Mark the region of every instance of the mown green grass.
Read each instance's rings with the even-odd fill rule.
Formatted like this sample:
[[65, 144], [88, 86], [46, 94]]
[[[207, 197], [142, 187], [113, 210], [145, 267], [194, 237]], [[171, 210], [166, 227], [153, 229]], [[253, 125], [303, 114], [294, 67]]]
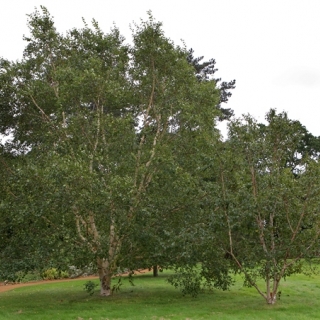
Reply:
[[133, 288], [125, 278], [121, 291], [108, 298], [99, 297], [98, 291], [91, 297], [83, 290], [86, 280], [41, 285], [19, 288], [0, 294], [0, 319], [39, 319], [43, 320], [64, 319], [86, 320], [127, 319], [149, 319], [153, 320], [182, 319], [276, 319], [282, 320], [291, 319], [320, 319], [320, 276], [309, 277], [302, 275], [294, 275], [281, 284], [281, 298], [276, 305], [268, 306], [253, 288], [244, 288], [240, 280], [228, 291], [224, 292], [215, 290], [201, 294], [197, 298], [185, 297], [166, 282], [167, 273], [161, 273], [158, 278], [153, 278], [151, 274], [136, 276]]

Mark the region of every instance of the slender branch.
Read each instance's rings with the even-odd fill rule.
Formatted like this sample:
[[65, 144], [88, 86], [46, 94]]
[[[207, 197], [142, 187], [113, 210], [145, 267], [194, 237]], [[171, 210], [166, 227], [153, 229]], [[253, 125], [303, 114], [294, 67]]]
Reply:
[[4, 166], [7, 170], [8, 171], [12, 174], [14, 174], [14, 173], [4, 160], [1, 156], [0, 159], [1, 163], [2, 162]]
[[[146, 163], [145, 166], [146, 169], [148, 169], [152, 162], [155, 156], [158, 139], [160, 135], [161, 129], [161, 115], [158, 115], [157, 120], [158, 124], [157, 127], [157, 131], [154, 137], [151, 151], [149, 159]], [[138, 190], [139, 193], [144, 192], [147, 186], [150, 182], [152, 178], [153, 173], [149, 173], [149, 177], [147, 179], [147, 172], [145, 172], [142, 177], [140, 183]]]
[[[150, 123], [149, 116], [150, 111], [154, 103], [154, 96], [156, 83], [155, 70], [154, 61], [152, 61], [153, 74], [153, 78], [152, 87], [149, 99], [149, 101], [147, 109], [144, 113], [143, 128], [144, 129], [149, 126]], [[138, 151], [136, 159], [136, 166], [135, 175], [134, 186], [136, 187], [138, 183], [138, 176], [142, 152], [142, 148], [145, 142], [146, 136], [146, 134], [143, 134], [140, 140]]]
[[[265, 230], [264, 221], [261, 216], [260, 210], [258, 210], [258, 217], [257, 215], [256, 220], [259, 230], [259, 236], [260, 242], [262, 246], [265, 253], [268, 254], [268, 251], [265, 240], [264, 231]], [[252, 188], [254, 200], [257, 201], [257, 197], [258, 193], [257, 182], [254, 168], [253, 165], [250, 169], [251, 172]]]
[[285, 200], [283, 201], [285, 206], [286, 214], [286, 218], [290, 229], [292, 233], [294, 233], [293, 226], [292, 228], [291, 222], [289, 216], [289, 208], [288, 204], [287, 199], [283, 199]]
[[39, 106], [31, 94], [30, 96], [34, 104], [40, 111], [45, 118], [50, 122], [50, 119], [46, 114], [43, 109]]
[[76, 216], [76, 224], [78, 235], [81, 239], [84, 242], [88, 244], [88, 240], [84, 237], [81, 231], [80, 222], [80, 218], [77, 214]]
[[83, 226], [84, 226], [86, 230], [90, 233], [90, 231], [86, 222], [78, 213], [78, 210], [74, 207], [73, 209], [75, 217], [76, 223], [76, 227], [79, 238], [86, 244], [93, 253], [95, 253], [97, 252], [97, 248], [93, 246], [90, 242], [83, 234], [81, 230], [81, 228], [80, 221]]
[[101, 126], [101, 111], [99, 105], [99, 100], [98, 98], [97, 105], [97, 126], [96, 137], [93, 148], [91, 156], [89, 168], [90, 172], [92, 172], [93, 168], [93, 161], [96, 150], [99, 142], [99, 138]]
[[90, 230], [92, 234], [95, 241], [98, 242], [100, 237], [98, 232], [97, 229], [95, 222], [94, 216], [92, 211], [91, 210], [89, 214], [90, 228], [91, 226]]
[[308, 190], [306, 198], [306, 200], [304, 200], [304, 203], [302, 213], [301, 212], [300, 217], [291, 239], [291, 243], [295, 240], [296, 236], [301, 228], [301, 224], [304, 217], [306, 213], [308, 205], [308, 203], [307, 199], [309, 199], [309, 195], [312, 187], [313, 187], [313, 184], [310, 184]]

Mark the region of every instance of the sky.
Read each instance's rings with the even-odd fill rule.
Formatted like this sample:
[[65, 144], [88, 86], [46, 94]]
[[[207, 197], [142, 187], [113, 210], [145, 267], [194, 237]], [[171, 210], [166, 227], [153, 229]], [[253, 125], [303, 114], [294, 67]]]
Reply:
[[226, 107], [232, 108], [237, 117], [249, 113], [262, 123], [269, 108], [276, 108], [279, 112], [286, 111], [290, 119], [299, 120], [313, 135], [320, 136], [320, 0], [199, 0], [195, 1], [153, 0], [92, 0], [88, 1], [62, 0], [0, 0], [0, 56], [10, 60], [20, 60], [25, 44], [22, 39], [23, 35], [28, 35], [27, 16], [42, 5], [46, 7], [54, 18], [57, 30], [62, 33], [74, 27], [80, 28], [83, 26], [82, 17], [89, 23], [93, 18], [98, 21], [101, 28], [107, 33], [115, 23], [130, 44], [130, 24], [147, 19], [147, 11], [151, 10], [155, 19], [162, 22], [165, 33], [176, 45], [181, 45], [183, 40], [188, 48], [193, 48], [196, 56], [204, 56], [207, 60], [214, 57], [218, 69], [217, 76], [226, 81], [236, 79], [236, 88]]

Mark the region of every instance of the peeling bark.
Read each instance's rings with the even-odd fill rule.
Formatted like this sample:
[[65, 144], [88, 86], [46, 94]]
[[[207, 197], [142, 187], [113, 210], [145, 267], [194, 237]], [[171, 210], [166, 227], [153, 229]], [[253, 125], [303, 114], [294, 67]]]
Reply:
[[112, 294], [111, 283], [112, 277], [117, 267], [117, 259], [120, 248], [121, 242], [115, 231], [115, 226], [113, 221], [110, 226], [109, 244], [109, 248], [107, 258], [97, 258], [98, 271], [99, 275], [100, 283], [100, 296], [108, 296]]
[[277, 297], [276, 293], [270, 292], [271, 293], [267, 296], [266, 300], [268, 304], [275, 304], [276, 300], [276, 295]]
[[110, 265], [108, 261], [109, 260], [97, 258], [97, 260], [99, 277], [100, 281], [100, 295], [103, 296], [110, 296], [111, 294], [111, 288], [112, 272], [110, 269]]

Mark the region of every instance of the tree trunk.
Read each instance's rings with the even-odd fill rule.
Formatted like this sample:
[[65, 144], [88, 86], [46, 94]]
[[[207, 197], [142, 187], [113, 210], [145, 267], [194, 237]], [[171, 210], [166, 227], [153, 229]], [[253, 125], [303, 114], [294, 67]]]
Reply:
[[116, 266], [117, 257], [121, 242], [119, 240], [115, 232], [115, 227], [113, 222], [110, 226], [110, 230], [109, 241], [110, 241], [108, 253], [108, 258], [97, 258], [97, 262], [98, 266], [100, 283], [100, 294], [103, 296], [108, 296], [112, 294], [111, 285], [111, 280], [117, 265]]
[[107, 296], [111, 295], [111, 288], [112, 272], [109, 267], [109, 264], [107, 260], [98, 258], [97, 260], [99, 273], [100, 285], [100, 295], [103, 296]]
[[153, 276], [156, 277], [158, 276], [158, 266], [153, 266]]
[[278, 291], [280, 281], [281, 277], [277, 274], [273, 274], [273, 282], [271, 282], [270, 277], [271, 279], [270, 274], [267, 275], [266, 284], [266, 288], [267, 290], [265, 298], [268, 305], [269, 304], [275, 304], [276, 302]]
[[267, 296], [266, 298], [267, 304], [275, 304], [276, 300], [276, 298], [277, 294], [273, 292], [270, 292]]

